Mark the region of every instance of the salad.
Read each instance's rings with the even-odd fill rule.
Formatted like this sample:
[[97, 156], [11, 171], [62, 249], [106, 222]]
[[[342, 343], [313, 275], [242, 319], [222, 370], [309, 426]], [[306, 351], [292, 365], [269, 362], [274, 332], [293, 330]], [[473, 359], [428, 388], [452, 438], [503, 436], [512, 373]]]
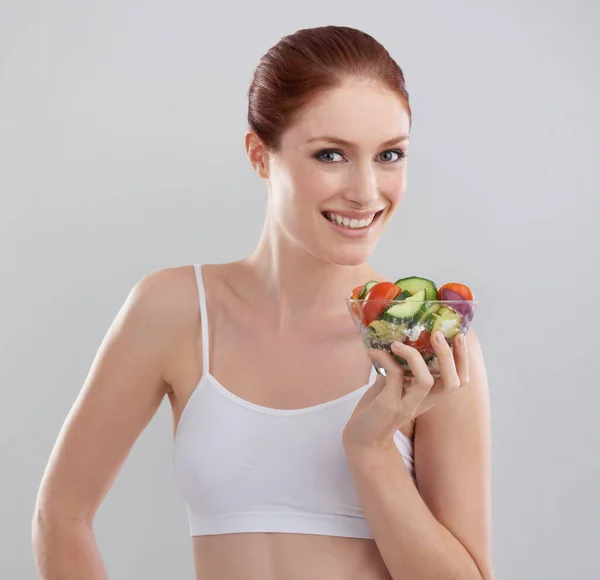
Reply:
[[455, 282], [446, 283], [438, 289], [435, 283], [428, 279], [414, 276], [400, 279], [395, 282], [372, 280], [354, 289], [349, 298], [349, 304], [357, 326], [362, 336], [365, 347], [386, 350], [403, 366], [407, 366], [406, 360], [391, 352], [391, 342], [399, 341], [418, 350], [427, 363], [438, 363], [430, 341], [432, 334], [440, 330], [450, 345], [459, 333], [466, 333], [473, 318], [476, 304], [472, 290], [466, 285]]

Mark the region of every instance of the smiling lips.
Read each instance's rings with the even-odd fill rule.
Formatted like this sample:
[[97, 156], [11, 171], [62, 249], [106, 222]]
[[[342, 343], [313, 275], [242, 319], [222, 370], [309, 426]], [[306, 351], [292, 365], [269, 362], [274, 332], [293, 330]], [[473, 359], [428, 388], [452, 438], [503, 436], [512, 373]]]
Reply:
[[337, 225], [351, 229], [360, 229], [368, 227], [372, 223], [374, 219], [380, 212], [376, 212], [368, 214], [359, 214], [351, 212], [346, 213], [344, 215], [333, 212], [327, 211], [322, 214], [328, 219], [328, 220]]

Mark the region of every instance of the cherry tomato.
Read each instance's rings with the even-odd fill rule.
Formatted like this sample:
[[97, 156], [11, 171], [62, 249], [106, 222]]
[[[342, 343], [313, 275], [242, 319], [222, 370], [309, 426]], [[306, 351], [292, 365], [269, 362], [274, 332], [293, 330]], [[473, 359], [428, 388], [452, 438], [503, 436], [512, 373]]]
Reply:
[[379, 317], [384, 310], [386, 309], [387, 305], [385, 301], [393, 300], [401, 293], [401, 289], [393, 283], [389, 282], [379, 282], [370, 289], [364, 297], [363, 308], [363, 324], [366, 326]]
[[443, 289], [447, 289], [455, 292], [461, 296], [466, 300], [473, 300], [473, 294], [470, 288], [464, 284], [456, 283], [447, 283], [441, 287], [438, 291], [438, 296], [440, 296]]
[[[351, 300], [357, 300], [359, 296], [362, 292], [364, 288], [364, 284], [360, 286], [358, 286], [352, 290], [350, 297]], [[355, 316], [359, 319], [362, 317], [361, 312], [361, 307], [360, 303], [352, 302], [351, 306]]]
[[364, 288], [364, 285], [360, 285], [362, 286], [358, 286], [352, 290], [352, 292], [350, 296], [350, 298], [354, 300], [359, 298], [359, 296]]
[[417, 339], [413, 341], [407, 339], [404, 344], [412, 347], [419, 351], [424, 356], [434, 353], [434, 351], [430, 341], [431, 340], [431, 336], [429, 332], [425, 330], [423, 330]]

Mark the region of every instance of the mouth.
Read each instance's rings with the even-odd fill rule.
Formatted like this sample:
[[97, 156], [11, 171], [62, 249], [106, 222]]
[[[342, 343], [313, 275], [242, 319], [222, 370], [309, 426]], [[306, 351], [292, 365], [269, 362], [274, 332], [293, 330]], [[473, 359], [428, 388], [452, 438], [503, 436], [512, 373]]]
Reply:
[[366, 230], [380, 217], [384, 210], [379, 211], [371, 214], [367, 214], [360, 218], [345, 216], [334, 212], [326, 211], [322, 212], [322, 214], [328, 221], [337, 226], [349, 230]]

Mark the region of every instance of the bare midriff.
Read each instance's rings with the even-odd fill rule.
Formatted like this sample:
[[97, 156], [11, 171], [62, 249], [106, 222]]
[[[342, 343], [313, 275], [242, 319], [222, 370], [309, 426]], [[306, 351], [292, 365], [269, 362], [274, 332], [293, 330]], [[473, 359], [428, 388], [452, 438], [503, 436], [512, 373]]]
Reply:
[[301, 534], [271, 533], [252, 533], [248, 534], [231, 534], [216, 536], [193, 536], [194, 560], [197, 580], [391, 580], [390, 576], [381, 557], [374, 540]]

